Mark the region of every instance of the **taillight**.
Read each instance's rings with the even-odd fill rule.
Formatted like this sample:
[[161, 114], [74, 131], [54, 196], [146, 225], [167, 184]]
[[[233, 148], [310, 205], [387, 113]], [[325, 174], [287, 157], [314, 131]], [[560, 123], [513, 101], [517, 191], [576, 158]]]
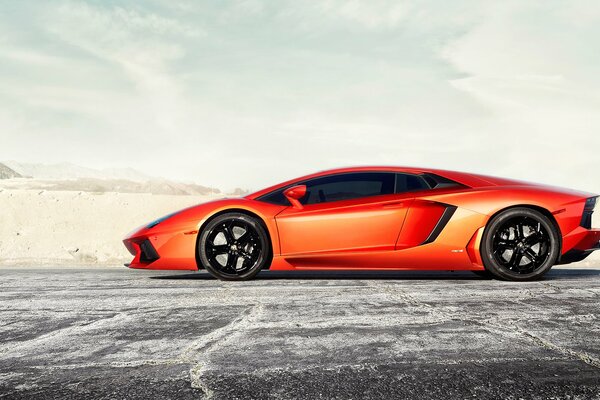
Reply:
[[597, 202], [598, 197], [591, 197], [586, 200], [584, 209], [586, 210], [593, 211]]
[[598, 197], [593, 197], [586, 199], [584, 210], [581, 221], [581, 226], [587, 229], [598, 228], [600, 224], [600, 219], [598, 215], [594, 216], [594, 211], [597, 201]]

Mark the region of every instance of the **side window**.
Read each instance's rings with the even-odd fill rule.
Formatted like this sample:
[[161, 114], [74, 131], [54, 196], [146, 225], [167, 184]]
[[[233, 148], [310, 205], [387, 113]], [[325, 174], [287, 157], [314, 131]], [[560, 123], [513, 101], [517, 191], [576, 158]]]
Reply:
[[[362, 172], [360, 173], [347, 173], [322, 177], [302, 182], [298, 182], [295, 184], [305, 184], [307, 188], [307, 195], [301, 200], [302, 204], [313, 204], [381, 195], [431, 189], [459, 184], [438, 176], [430, 174], [424, 174], [416, 175], [405, 173], [381, 172]], [[285, 187], [257, 198], [257, 200], [273, 204], [289, 206], [290, 204], [283, 194]]]
[[395, 185], [395, 174], [391, 173], [374, 173], [367, 172], [365, 173], [352, 173], [335, 175], [318, 178], [305, 182], [307, 189], [307, 195], [300, 201], [304, 204], [313, 204], [337, 201], [389, 194], [393, 194]]
[[430, 189], [430, 187], [423, 177], [416, 175], [400, 173], [396, 173], [396, 186], [395, 193], [401, 193], [413, 191], [423, 190]]
[[457, 187], [455, 188], [466, 187], [459, 183], [435, 174], [431, 173], [424, 173], [419, 176], [426, 180], [428, 184], [432, 189], [444, 188], [448, 188]]
[[279, 205], [289, 206], [290, 204], [289, 202], [283, 194], [284, 189], [280, 189], [273, 192], [260, 196], [257, 200], [272, 204]]

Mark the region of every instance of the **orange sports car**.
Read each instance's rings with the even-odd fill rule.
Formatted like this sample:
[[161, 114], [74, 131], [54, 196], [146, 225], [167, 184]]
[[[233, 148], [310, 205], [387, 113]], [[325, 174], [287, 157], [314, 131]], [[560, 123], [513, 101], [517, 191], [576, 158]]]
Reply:
[[129, 268], [189, 270], [205, 269], [218, 278], [225, 280], [244, 280], [254, 278], [260, 270], [314, 270], [337, 269], [386, 270], [466, 270], [507, 280], [530, 280], [539, 278], [553, 266], [582, 260], [600, 247], [600, 230], [593, 212], [598, 196], [593, 194], [500, 178], [433, 169], [393, 167], [358, 167], [325, 171], [291, 180], [240, 198], [216, 200], [179, 211], [151, 222], [128, 235], [124, 243], [134, 257]]

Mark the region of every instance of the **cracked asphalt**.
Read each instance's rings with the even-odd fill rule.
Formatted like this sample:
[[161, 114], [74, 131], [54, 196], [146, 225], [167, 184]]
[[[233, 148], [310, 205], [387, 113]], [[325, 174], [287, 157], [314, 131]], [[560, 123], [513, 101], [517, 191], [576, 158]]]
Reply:
[[600, 268], [576, 267], [554, 268], [543, 282], [513, 283], [482, 279], [468, 272], [264, 272], [251, 282], [219, 282], [203, 272], [134, 271], [123, 268], [0, 268], [0, 398], [20, 399], [37, 398], [127, 398], [302, 399], [479, 398], [600, 399]]

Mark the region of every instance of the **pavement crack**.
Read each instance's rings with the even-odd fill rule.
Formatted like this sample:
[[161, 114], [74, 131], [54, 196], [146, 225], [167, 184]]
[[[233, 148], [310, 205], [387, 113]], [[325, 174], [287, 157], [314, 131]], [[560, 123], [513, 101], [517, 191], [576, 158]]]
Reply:
[[0, 347], [0, 354], [14, 353], [25, 350], [32, 347], [39, 347], [47, 342], [58, 341], [71, 334], [81, 334], [87, 331], [103, 327], [106, 323], [114, 323], [129, 317], [126, 313], [116, 313], [108, 317], [95, 320], [91, 322], [81, 323], [67, 326], [19, 343], [18, 344], [10, 343], [7, 345]]
[[[565, 290], [564, 289], [552, 283], [546, 282], [541, 282], [542, 285], [546, 287], [550, 288], [554, 290], [556, 295], [557, 294], [561, 293]], [[578, 287], [574, 288], [566, 289], [567, 291], [575, 289], [577, 290], [581, 290], [591, 294], [595, 297], [600, 297], [600, 293], [591, 289], [584, 287]]]
[[569, 348], [559, 345], [537, 335], [522, 328], [515, 324], [504, 325], [499, 322], [485, 321], [480, 321], [470, 320], [473, 322], [478, 323], [485, 328], [493, 333], [508, 334], [512, 336], [519, 336], [527, 339], [538, 346], [558, 353], [565, 356], [579, 360], [593, 367], [600, 369], [600, 359], [585, 352], [573, 350]]
[[424, 307], [430, 309], [430, 310], [434, 308], [433, 306], [427, 303], [421, 301], [412, 296], [401, 289], [385, 283], [382, 287], [386, 294], [393, 299], [401, 301], [410, 305], [420, 307]]
[[211, 352], [222, 346], [229, 341], [232, 335], [239, 330], [243, 329], [252, 323], [256, 318], [258, 313], [262, 313], [263, 307], [261, 303], [245, 309], [242, 314], [227, 324], [219, 328], [214, 330], [191, 343], [178, 358], [186, 362], [194, 362], [192, 355], [204, 350], [204, 354]]
[[541, 337], [538, 336], [521, 328], [516, 327], [516, 331], [522, 335], [529, 338], [535, 343], [540, 346], [557, 352], [566, 356], [572, 357], [580, 360], [587, 364], [596, 368], [600, 369], [600, 359], [592, 356], [585, 352], [577, 351], [561, 346]]
[[[213, 397], [214, 393], [204, 380], [204, 373], [209, 369], [210, 363], [210, 355], [222, 348], [242, 335], [245, 330], [252, 327], [264, 312], [264, 308], [263, 304], [259, 303], [244, 310], [241, 315], [233, 320], [228, 324], [211, 332], [197, 340], [184, 351], [179, 358], [182, 361], [191, 363], [195, 361], [197, 362], [190, 370], [191, 387], [202, 390], [205, 395], [205, 399], [209, 399]], [[193, 354], [201, 354], [200, 360], [194, 360]]]
[[550, 283], [546, 282], [540, 282], [542, 286], [546, 287], [553, 290], [555, 295], [556, 294], [562, 293], [563, 289], [562, 288]]
[[[400, 289], [394, 288], [388, 284], [383, 287], [385, 292], [393, 298], [400, 300], [412, 306], [423, 307], [430, 311], [431, 313], [435, 313], [448, 320], [457, 319], [472, 323], [478, 324], [489, 330], [503, 334], [509, 333], [526, 338], [535, 344], [543, 348], [554, 351], [564, 356], [577, 359], [593, 367], [600, 369], [600, 359], [585, 352], [573, 350], [559, 345], [532, 333], [514, 324], [504, 325], [499, 322], [493, 322], [492, 320], [482, 321], [472, 318], [458, 317], [450, 313], [441, 310], [427, 303], [421, 301]], [[562, 289], [550, 284], [542, 283], [547, 287], [554, 290], [559, 294]]]

